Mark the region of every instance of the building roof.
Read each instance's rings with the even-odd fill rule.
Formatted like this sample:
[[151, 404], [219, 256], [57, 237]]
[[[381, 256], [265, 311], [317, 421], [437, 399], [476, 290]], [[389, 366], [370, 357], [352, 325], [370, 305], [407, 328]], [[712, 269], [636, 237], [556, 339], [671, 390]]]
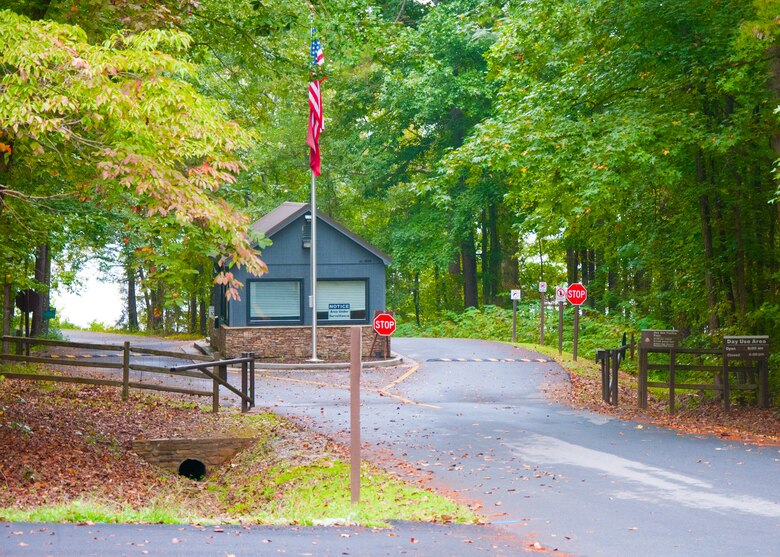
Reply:
[[[309, 203], [286, 202], [265, 215], [252, 225], [252, 229], [270, 238], [276, 233], [300, 217], [311, 212]], [[376, 247], [321, 212], [317, 211], [317, 219], [326, 223], [381, 259], [385, 265], [390, 265], [393, 259]]]

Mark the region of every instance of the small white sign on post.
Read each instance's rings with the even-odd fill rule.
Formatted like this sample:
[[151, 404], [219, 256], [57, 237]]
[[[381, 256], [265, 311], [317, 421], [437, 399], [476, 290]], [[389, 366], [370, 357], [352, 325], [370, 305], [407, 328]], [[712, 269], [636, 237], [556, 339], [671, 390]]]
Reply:
[[566, 297], [566, 287], [562, 286], [558, 286], [556, 289], [556, 300], [555, 298], [556, 303], [558, 303], [565, 302], [567, 298]]
[[545, 293], [547, 290], [547, 283], [545, 282], [539, 282], [538, 289], [540, 293]]
[[520, 300], [521, 298], [521, 290], [517, 289], [512, 289], [514, 290], [510, 290], [510, 299], [513, 300]]

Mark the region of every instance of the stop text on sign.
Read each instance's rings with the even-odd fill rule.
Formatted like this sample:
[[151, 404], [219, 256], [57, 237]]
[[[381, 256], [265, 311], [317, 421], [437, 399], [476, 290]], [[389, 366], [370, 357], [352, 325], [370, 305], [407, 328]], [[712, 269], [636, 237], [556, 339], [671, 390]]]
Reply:
[[568, 287], [566, 293], [566, 297], [569, 302], [574, 305], [580, 305], [586, 301], [587, 297], [587, 290], [583, 285], [579, 283], [575, 283]]
[[376, 316], [373, 320], [373, 327], [377, 334], [384, 336], [390, 336], [396, 331], [396, 323], [395, 318], [391, 315], [384, 313]]

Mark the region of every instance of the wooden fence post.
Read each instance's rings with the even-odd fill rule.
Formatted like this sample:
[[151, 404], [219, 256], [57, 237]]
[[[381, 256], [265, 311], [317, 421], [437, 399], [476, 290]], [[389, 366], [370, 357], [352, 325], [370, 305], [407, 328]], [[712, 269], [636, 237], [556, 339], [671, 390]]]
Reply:
[[648, 380], [648, 371], [647, 367], [648, 363], [648, 351], [640, 346], [638, 351], [639, 363], [638, 394], [638, 407], [646, 410], [648, 401], [648, 388], [647, 384]]
[[729, 369], [728, 362], [725, 345], [724, 344], [723, 353], [723, 390], [722, 390], [724, 402], [724, 411], [729, 414], [730, 408], [730, 396], [729, 373]]
[[249, 365], [250, 366], [249, 371], [250, 375], [251, 407], [255, 406], [256, 399], [255, 394], [255, 353], [251, 351], [248, 355], [251, 359]]
[[769, 392], [768, 369], [768, 358], [763, 358], [759, 363], [759, 405], [763, 408], [769, 408], [770, 400]]
[[[249, 408], [249, 404], [247, 400], [248, 396], [248, 361], [241, 361], [241, 392], [243, 396], [241, 400], [241, 409], [242, 413], [247, 412]], [[241, 353], [241, 358], [248, 358], [248, 352]]]
[[[5, 282], [3, 288], [4, 292], [3, 313], [2, 336], [7, 337], [11, 335], [11, 320], [13, 313], [13, 302], [11, 294], [11, 283]], [[10, 354], [10, 344], [6, 338], [4, 338], [2, 342], [2, 354]]]
[[[212, 408], [213, 413], [219, 413], [219, 383], [215, 378], [213, 381]], [[217, 370], [216, 376], [222, 379], [226, 379], [227, 375], [227, 365], [218, 365]]]
[[123, 347], [123, 371], [122, 394], [122, 400], [126, 402], [129, 398], [129, 379], [130, 357], [130, 342], [125, 340]]
[[676, 372], [675, 368], [676, 360], [676, 350], [673, 348], [671, 348], [669, 354], [670, 354], [669, 373], [670, 374], [669, 381], [669, 413], [674, 416], [675, 413], [675, 378]]
[[610, 397], [610, 404], [614, 406], [618, 406], [618, 371], [620, 364], [620, 356], [621, 352], [618, 350], [612, 350], [612, 362], [611, 379], [610, 390], [611, 388]]

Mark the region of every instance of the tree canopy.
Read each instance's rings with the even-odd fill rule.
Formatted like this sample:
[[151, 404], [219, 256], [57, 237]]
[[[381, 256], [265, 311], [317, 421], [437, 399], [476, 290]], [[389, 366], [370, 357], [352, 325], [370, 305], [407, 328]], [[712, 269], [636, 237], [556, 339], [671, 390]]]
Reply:
[[77, 252], [82, 242], [123, 247], [125, 266], [174, 306], [208, 285], [195, 279], [217, 252], [262, 273], [246, 224], [282, 201], [308, 199], [307, 150], [305, 146], [307, 59], [310, 26], [317, 26], [329, 67], [324, 92], [323, 172], [317, 183], [321, 208], [394, 256], [389, 299], [400, 316], [422, 320], [469, 306], [508, 303], [509, 288], [580, 281], [588, 285], [591, 310], [652, 318], [692, 334], [780, 330], [780, 249], [778, 193], [780, 66], [776, 1], [766, 0], [689, 1], [665, 6], [649, 0], [540, 1], [451, 0], [434, 3], [356, 0], [321, 0], [310, 6], [285, 0], [170, 1], [150, 5], [127, 2], [17, 0], [0, 20], [2, 82], [0, 182], [4, 188], [0, 228], [8, 260], [22, 260], [44, 241]]

